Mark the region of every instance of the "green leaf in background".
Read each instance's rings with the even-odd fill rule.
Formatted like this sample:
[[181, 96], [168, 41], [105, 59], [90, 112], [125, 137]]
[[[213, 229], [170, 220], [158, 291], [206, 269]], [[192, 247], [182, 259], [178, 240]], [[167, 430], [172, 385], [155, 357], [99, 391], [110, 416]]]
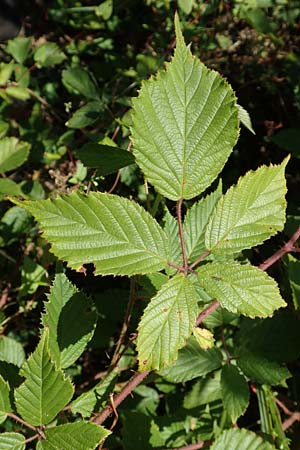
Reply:
[[197, 202], [188, 210], [184, 220], [183, 226], [187, 255], [190, 262], [198, 257], [206, 250], [205, 245], [205, 232], [207, 224], [211, 216], [213, 210], [216, 204], [222, 195], [222, 183], [220, 182], [217, 189], [209, 195]]
[[281, 148], [288, 151], [292, 153], [293, 156], [298, 157], [300, 156], [300, 128], [288, 128], [280, 131], [276, 134], [272, 136], [271, 140], [277, 145]]
[[45, 303], [45, 312], [42, 316], [42, 324], [49, 329], [49, 351], [52, 360], [56, 363], [57, 367], [67, 368], [75, 362], [85, 349], [86, 346], [93, 336], [97, 320], [97, 315], [95, 310], [91, 310], [91, 304], [83, 293], [78, 291], [76, 287], [72, 284], [64, 274], [57, 274], [55, 278], [48, 297], [48, 302]]
[[0, 361], [5, 361], [9, 363], [13, 364], [19, 367], [22, 365], [25, 359], [25, 353], [22, 344], [15, 340], [11, 338], [2, 335], [0, 338]]
[[25, 450], [26, 445], [25, 441], [25, 437], [21, 434], [12, 432], [5, 432], [0, 434], [0, 446], [1, 450]]
[[65, 54], [62, 52], [56, 43], [48, 41], [37, 48], [34, 53], [34, 60], [38, 68], [47, 67], [59, 64], [63, 62], [66, 58]]
[[8, 383], [4, 380], [2, 376], [0, 376], [0, 424], [4, 422], [6, 420], [7, 414], [7, 413], [11, 412], [10, 395], [10, 388]]
[[205, 240], [206, 248], [212, 251], [213, 254], [231, 254], [254, 246], [260, 244], [267, 239], [283, 229], [285, 221], [285, 213], [286, 205], [285, 196], [287, 189], [284, 174], [285, 167], [289, 158], [286, 158], [281, 165], [268, 167], [263, 166], [256, 170], [248, 172], [245, 176], [240, 178], [236, 186], [231, 187], [219, 201], [211, 217], [206, 230]]
[[46, 441], [40, 441], [40, 447], [37, 447], [41, 450], [94, 450], [111, 432], [100, 426], [93, 423], [80, 421], [82, 422], [69, 423], [50, 428], [45, 430]]
[[291, 290], [294, 306], [296, 310], [299, 310], [300, 306], [300, 261], [290, 254], [288, 254], [287, 257], [287, 267], [289, 278], [289, 282]]
[[23, 164], [27, 160], [31, 146], [28, 142], [20, 141], [14, 137], [6, 137], [0, 140], [0, 173], [12, 170], [17, 168]]
[[62, 409], [66, 406], [73, 396], [74, 390], [73, 386], [69, 378], [65, 378], [64, 373], [56, 368], [55, 364], [51, 362], [48, 350], [48, 331], [47, 328], [44, 332], [36, 349], [21, 368], [20, 375], [25, 377], [25, 381], [15, 390], [15, 402], [17, 410], [24, 420], [35, 426], [45, 425], [51, 422]]
[[146, 308], [139, 324], [139, 328], [137, 343], [139, 366], [140, 371], [155, 369], [153, 370], [158, 370], [169, 365], [176, 360], [178, 354], [178, 350], [183, 346], [186, 340], [191, 334], [199, 310], [197, 302], [197, 295], [191, 282], [181, 274], [178, 274], [165, 283], [157, 294], [150, 302]]
[[186, 346], [179, 351], [178, 358], [176, 362], [171, 366], [161, 371], [160, 374], [169, 381], [175, 383], [188, 381], [198, 377], [203, 376], [217, 369], [221, 366], [223, 358], [221, 351], [216, 348], [205, 350], [201, 349], [195, 338], [191, 337], [188, 341]]
[[97, 173], [102, 176], [110, 174], [115, 172], [124, 167], [134, 163], [135, 161], [134, 156], [130, 152], [117, 147], [109, 146], [96, 143], [87, 143], [80, 149], [76, 151], [77, 155], [86, 167], [97, 168]]
[[103, 112], [103, 106], [101, 102], [97, 101], [91, 101], [74, 112], [70, 119], [66, 122], [66, 126], [76, 129], [79, 128], [83, 128], [93, 124], [100, 117], [100, 113]]
[[31, 45], [31, 37], [24, 37], [20, 36], [8, 41], [6, 49], [6, 52], [12, 56], [18, 63], [22, 64], [26, 61]]
[[266, 317], [277, 309], [286, 305], [280, 294], [278, 287], [275, 281], [264, 272], [257, 268], [248, 264], [242, 265], [235, 262], [231, 263], [225, 263], [213, 262], [202, 266], [197, 270], [198, 274], [199, 283], [211, 297], [217, 299], [223, 307], [234, 313], [238, 313], [251, 317]]
[[85, 70], [79, 67], [74, 67], [63, 70], [62, 75], [62, 81], [64, 85], [68, 88], [69, 87], [76, 91], [80, 94], [88, 99], [92, 100], [96, 100], [99, 96], [97, 88], [89, 73]]
[[6, 94], [18, 100], [25, 101], [29, 99], [31, 95], [30, 94], [26, 88], [27, 87], [17, 86], [10, 86], [5, 89]]
[[12, 180], [8, 178], [1, 178], [0, 181], [0, 197], [5, 195], [18, 196], [24, 196], [20, 186], [15, 182]]
[[21, 268], [21, 284], [19, 292], [20, 297], [24, 297], [28, 295], [32, 295], [37, 290], [39, 286], [46, 286], [48, 285], [46, 277], [46, 270], [39, 264], [38, 264], [29, 257], [25, 255], [23, 261]]
[[172, 200], [176, 200], [180, 198], [191, 199], [205, 190], [214, 180], [221, 171], [229, 156], [238, 137], [238, 110], [234, 93], [229, 85], [218, 73], [208, 69], [197, 59], [192, 56], [190, 49], [185, 43], [180, 28], [178, 16], [176, 16], [175, 21], [177, 43], [175, 53], [171, 62], [166, 65], [166, 70], [159, 71], [157, 76], [143, 83], [138, 97], [133, 99], [133, 124], [132, 128], [133, 150], [137, 163], [140, 167], [149, 181], [161, 194]]
[[251, 119], [249, 114], [247, 110], [240, 105], [236, 105], [238, 106], [239, 117], [240, 121], [251, 133], [255, 135], [255, 133], [253, 129]]
[[286, 381], [286, 379], [291, 377], [289, 370], [285, 367], [281, 366], [273, 360], [269, 360], [265, 358], [258, 354], [248, 352], [242, 354], [238, 356], [237, 361], [238, 366], [247, 377], [252, 381], [260, 383], [260, 384], [277, 385], [281, 384]]
[[249, 403], [249, 399], [250, 395], [248, 385], [244, 377], [234, 365], [230, 364], [223, 367], [221, 373], [221, 385], [223, 400], [224, 408], [227, 414], [230, 418], [234, 424], [238, 418], [245, 413]]
[[275, 450], [271, 444], [264, 440], [259, 436], [251, 432], [244, 429], [237, 429], [227, 430], [223, 432], [210, 448], [210, 450], [260, 450]]
[[14, 69], [14, 63], [15, 62], [11, 61], [8, 63], [0, 62], [0, 86], [6, 85], [9, 80], [10, 80], [12, 73]]
[[178, 0], [178, 5], [181, 10], [186, 14], [190, 14], [195, 3], [195, 0]]
[[40, 223], [45, 237], [52, 245], [51, 249], [56, 256], [67, 261], [69, 266], [77, 270], [85, 263], [94, 263], [96, 268], [95, 274], [109, 274], [122, 275], [145, 274], [163, 269], [167, 260], [165, 245], [165, 234], [153, 217], [135, 202], [113, 195], [91, 192], [87, 196], [75, 191], [70, 196], [62, 196], [54, 200], [28, 201], [18, 203], [31, 213]]
[[103, 403], [107, 398], [109, 393], [113, 390], [117, 378], [119, 374], [119, 368], [115, 368], [111, 373], [105, 376], [103, 380], [96, 384], [93, 388], [86, 392], [82, 394], [72, 402], [71, 407], [73, 414], [81, 414], [83, 418], [89, 418], [93, 411], [99, 411]]
[[218, 400], [222, 399], [222, 394], [220, 380], [220, 371], [217, 371], [212, 374], [195, 382], [192, 388], [184, 397], [183, 407], [186, 409], [191, 409], [214, 402]]

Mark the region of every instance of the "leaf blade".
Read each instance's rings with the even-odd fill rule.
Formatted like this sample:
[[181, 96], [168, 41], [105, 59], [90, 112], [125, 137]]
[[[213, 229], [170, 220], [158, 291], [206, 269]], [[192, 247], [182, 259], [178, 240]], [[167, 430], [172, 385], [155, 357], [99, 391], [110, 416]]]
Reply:
[[223, 400], [224, 408], [227, 413], [231, 419], [234, 424], [238, 418], [245, 413], [249, 403], [249, 397], [250, 397], [248, 385], [243, 375], [239, 372], [237, 368], [231, 364], [223, 366], [221, 374], [221, 385]]
[[259, 436], [255, 434], [244, 429], [236, 429], [238, 428], [224, 431], [214, 443], [211, 447], [211, 450], [222, 450], [226, 449], [235, 450], [274, 450], [274, 447], [268, 442], [264, 440]]
[[13, 170], [17, 168], [23, 164], [27, 160], [31, 146], [28, 142], [23, 141], [19, 141], [16, 137], [6, 137], [0, 140], [0, 172], [5, 172]]

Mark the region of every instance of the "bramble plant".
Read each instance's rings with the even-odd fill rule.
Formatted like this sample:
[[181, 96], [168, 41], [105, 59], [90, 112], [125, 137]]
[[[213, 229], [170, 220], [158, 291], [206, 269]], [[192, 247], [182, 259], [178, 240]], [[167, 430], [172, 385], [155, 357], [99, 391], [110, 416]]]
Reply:
[[[133, 304], [130, 299], [123, 328], [108, 370], [103, 379], [89, 390], [74, 398], [74, 388], [68, 370], [84, 351], [93, 337], [97, 320], [97, 314], [91, 301], [70, 282], [64, 273], [56, 273], [42, 317], [41, 337], [37, 347], [26, 361], [16, 355], [14, 363], [20, 368], [18, 381], [10, 386], [1, 376], [0, 383], [1, 420], [11, 417], [28, 428], [30, 434], [7, 432], [0, 435], [1, 448], [23, 450], [29, 442], [38, 450], [92, 450], [101, 445], [111, 432], [101, 425], [112, 413], [117, 420], [117, 407], [153, 370], [162, 380], [162, 391], [168, 392], [167, 384], [198, 380], [194, 390], [183, 402], [187, 411], [205, 403], [199, 403], [202, 392], [206, 392], [207, 404], [222, 398], [225, 412], [217, 425], [212, 406], [211, 428], [205, 431], [190, 412], [190, 421], [181, 426], [188, 430], [189, 449], [202, 448], [206, 439], [212, 450], [242, 450], [250, 448], [254, 450], [289, 449], [276, 412], [276, 405], [269, 386], [283, 383], [291, 375], [286, 367], [255, 354], [254, 344], [242, 342], [232, 358], [226, 344], [222, 348], [214, 343], [213, 328], [221, 323], [232, 323], [242, 315], [251, 318], [268, 318], [278, 309], [286, 306], [276, 282], [264, 270], [285, 253], [299, 250], [293, 245], [299, 236], [298, 230], [286, 247], [259, 268], [252, 265], [241, 252], [260, 244], [284, 228], [286, 205], [286, 183], [284, 173], [288, 157], [279, 165], [262, 166], [245, 174], [223, 195], [221, 181], [216, 182], [238, 139], [240, 121], [251, 130], [250, 116], [238, 104], [232, 88], [220, 74], [208, 68], [192, 55], [190, 47], [185, 45], [177, 14], [175, 18], [176, 48], [172, 60], [154, 76], [143, 83], [138, 96], [133, 99], [131, 134], [132, 154], [120, 148], [109, 148], [113, 170], [135, 162], [157, 193], [156, 205], [164, 198], [169, 203], [176, 202], [175, 218], [166, 207], [163, 220], [155, 220], [156, 206], [149, 212], [133, 200], [103, 192], [84, 193], [77, 191], [45, 200], [11, 200], [35, 217], [55, 256], [77, 271], [84, 270], [84, 264], [93, 263], [95, 275], [130, 276], [132, 292], [141, 275], [148, 280], [155, 292], [140, 318], [137, 332], [131, 339], [136, 343], [138, 371], [119, 392], [106, 403], [120, 373], [122, 359], [128, 357], [124, 341]], [[272, 442], [244, 429], [230, 428], [245, 412], [249, 404], [249, 380], [256, 382], [261, 402], [274, 419], [272, 427], [278, 431]], [[161, 433], [159, 426], [153, 418], [149, 448], [162, 448], [182, 444], [167, 440], [172, 436]], [[103, 151], [105, 147], [94, 144], [86, 148], [82, 158], [87, 166], [97, 167], [97, 150]], [[262, 431], [267, 434], [270, 430], [265, 422]], [[17, 150], [14, 140], [5, 142]], [[211, 373], [215, 375], [208, 379], [203, 377]]]

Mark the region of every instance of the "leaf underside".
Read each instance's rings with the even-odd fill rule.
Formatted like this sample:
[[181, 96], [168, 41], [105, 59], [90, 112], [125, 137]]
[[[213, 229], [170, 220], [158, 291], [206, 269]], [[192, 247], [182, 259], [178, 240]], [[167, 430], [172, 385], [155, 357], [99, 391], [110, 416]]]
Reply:
[[68, 196], [64, 195], [54, 200], [27, 201], [17, 203], [32, 214], [40, 224], [46, 238], [52, 245], [51, 250], [59, 258], [66, 261], [71, 268], [79, 270], [84, 263], [93, 263], [95, 267], [95, 274], [129, 275], [150, 273], [163, 269], [167, 260], [165, 245], [166, 238], [164, 232], [153, 217], [135, 202], [114, 195], [92, 192], [87, 195], [78, 192], [74, 192]]
[[177, 44], [174, 56], [171, 62], [166, 65], [166, 70], [159, 71], [156, 77], [144, 82], [137, 98], [133, 99], [133, 124], [132, 128], [133, 150], [137, 163], [144, 173], [148, 181], [164, 196], [175, 201], [181, 198], [190, 199], [200, 194], [213, 182], [224, 166], [237, 140], [239, 132], [238, 110], [234, 93], [228, 83], [216, 72], [207, 68], [196, 58], [192, 56], [190, 49], [185, 43], [180, 28], [178, 17], [176, 16], [175, 23]]
[[137, 344], [139, 364], [140, 370], [158, 370], [172, 363], [177, 357], [178, 351], [184, 344], [186, 340], [190, 335], [198, 313], [197, 296], [193, 286], [190, 281], [181, 274], [178, 274], [163, 285], [161, 289], [151, 301], [145, 310], [139, 325], [139, 330]]
[[224, 263], [214, 262], [202, 266], [197, 270], [198, 274], [199, 283], [212, 298], [216, 298], [224, 308], [234, 313], [238, 313], [250, 317], [266, 317], [277, 309], [286, 305], [280, 294], [278, 287], [275, 281], [264, 272], [257, 268], [248, 264], [244, 265], [236, 263]]

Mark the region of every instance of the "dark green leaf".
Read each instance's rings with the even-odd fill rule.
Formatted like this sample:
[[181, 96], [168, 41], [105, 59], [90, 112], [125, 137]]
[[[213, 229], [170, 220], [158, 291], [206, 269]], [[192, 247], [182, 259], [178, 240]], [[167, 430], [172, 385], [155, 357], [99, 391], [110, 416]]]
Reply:
[[81, 149], [77, 150], [77, 154], [79, 158], [84, 164], [85, 166], [93, 168], [97, 168], [97, 173], [102, 176], [115, 172], [120, 169], [135, 162], [134, 156], [129, 152], [120, 148], [111, 146], [94, 143], [89, 143], [84, 145]]

